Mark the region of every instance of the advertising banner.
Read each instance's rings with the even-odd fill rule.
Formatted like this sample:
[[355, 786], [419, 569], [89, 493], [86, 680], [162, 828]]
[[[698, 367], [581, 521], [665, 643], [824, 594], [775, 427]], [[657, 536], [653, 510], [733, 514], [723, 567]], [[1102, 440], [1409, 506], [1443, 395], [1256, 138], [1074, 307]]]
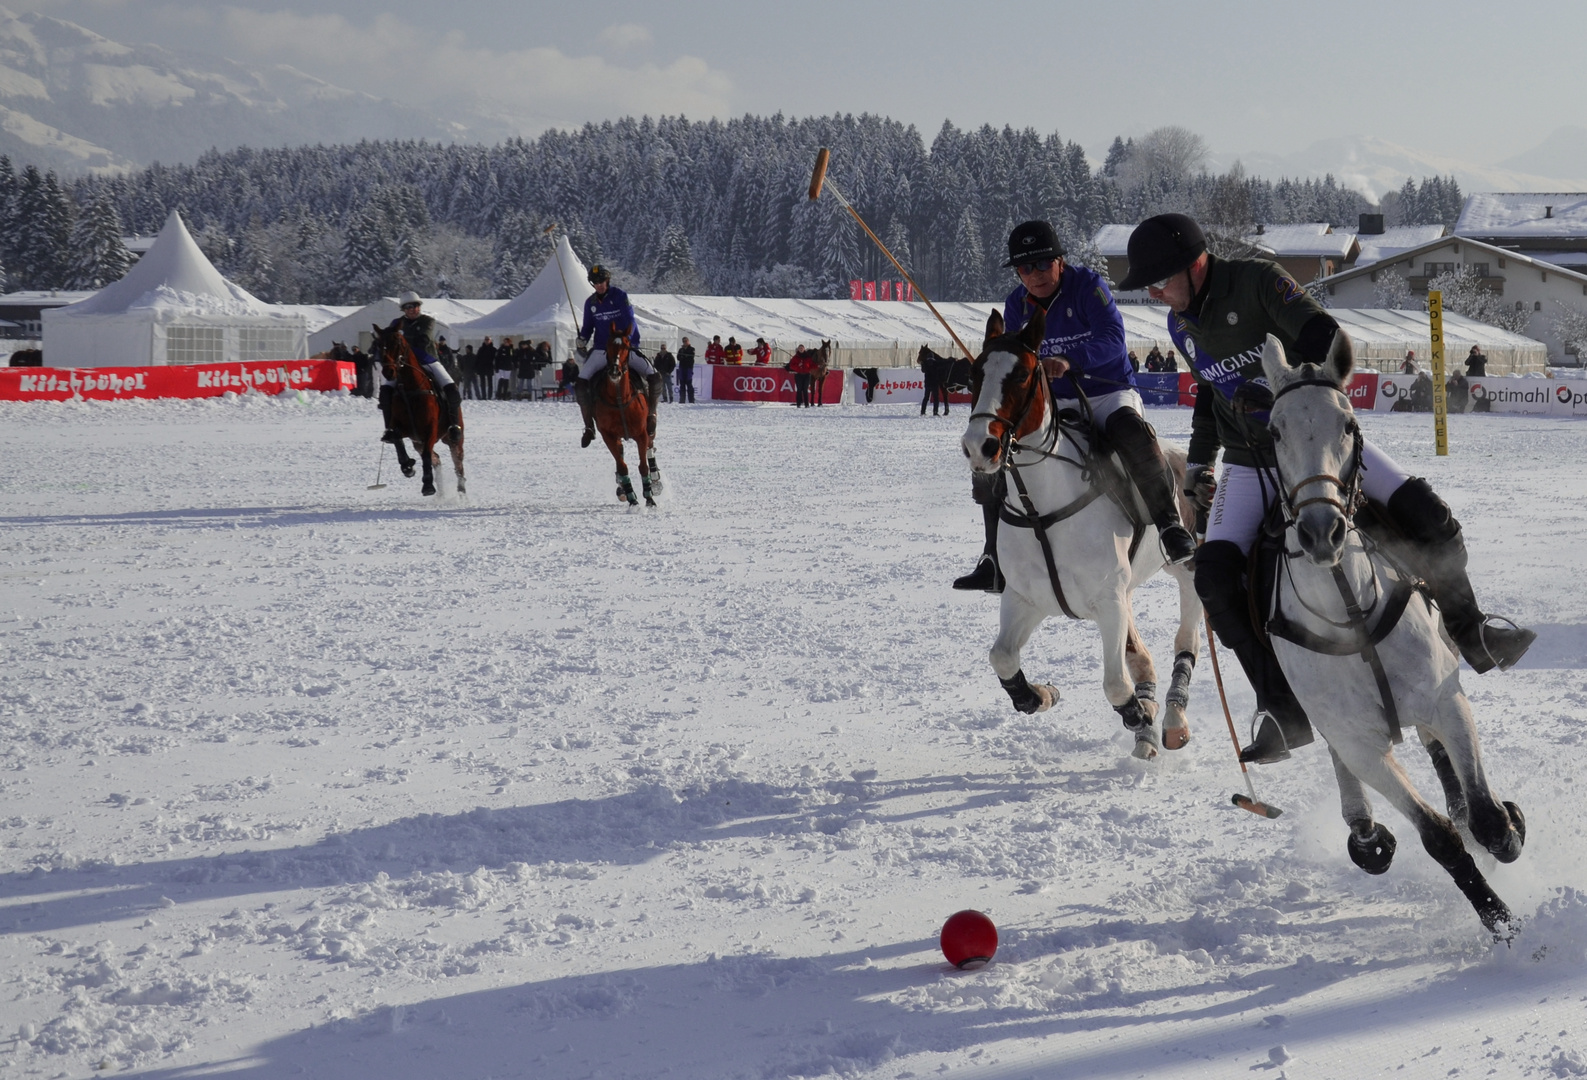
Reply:
[[[917, 405], [924, 398], [925, 388], [923, 372], [917, 368], [879, 368], [878, 373], [880, 379], [872, 395], [872, 403], [891, 403], [906, 402]], [[866, 404], [866, 380], [856, 372], [850, 372], [853, 392], [852, 401], [859, 404]], [[973, 400], [970, 394], [964, 391], [956, 391], [949, 394], [949, 404], [971, 404]]]
[[[714, 401], [734, 401], [794, 403], [796, 399], [795, 378], [793, 374], [779, 367], [716, 366], [708, 369], [712, 382], [709, 398]], [[823, 381], [821, 400], [827, 404], [838, 404], [842, 399], [843, 371], [829, 370]], [[700, 378], [700, 370], [696, 368], [696, 380]]]
[[1178, 373], [1156, 373], [1138, 372], [1134, 376], [1135, 385], [1144, 403], [1148, 405], [1177, 405], [1179, 401], [1180, 380]]
[[356, 373], [353, 363], [327, 360], [295, 360], [189, 365], [107, 368], [0, 368], [0, 401], [62, 401], [77, 398], [93, 400], [218, 397], [226, 393], [260, 392], [274, 395], [285, 390], [350, 390], [356, 387]]

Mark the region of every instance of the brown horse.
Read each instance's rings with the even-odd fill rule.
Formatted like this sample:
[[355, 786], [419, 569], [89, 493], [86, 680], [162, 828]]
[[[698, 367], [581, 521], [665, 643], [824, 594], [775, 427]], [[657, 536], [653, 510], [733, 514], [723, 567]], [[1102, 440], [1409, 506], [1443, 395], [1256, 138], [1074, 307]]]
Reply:
[[821, 406], [824, 402], [824, 390], [825, 380], [828, 373], [831, 347], [830, 341], [823, 341], [820, 348], [809, 353], [813, 362], [811, 373], [811, 391], [815, 406]]
[[386, 379], [396, 382], [390, 408], [389, 425], [399, 435], [394, 444], [403, 475], [411, 478], [415, 472], [415, 461], [408, 456], [402, 442], [404, 438], [411, 440], [423, 466], [422, 496], [435, 495], [434, 467], [440, 461], [433, 447], [439, 442], [446, 442], [450, 449], [456, 475], [458, 494], [465, 494], [463, 418], [459, 407], [457, 417], [458, 435], [451, 441], [442, 438], [440, 403], [430, 381], [401, 331], [375, 325], [373, 348]]
[[606, 342], [606, 366], [592, 381], [591, 388], [594, 395], [594, 413], [596, 428], [616, 462], [617, 498], [631, 505], [638, 504], [624, 456], [623, 440], [630, 439], [636, 444], [638, 463], [645, 505], [655, 507], [651, 470], [654, 462], [651, 444], [649, 403], [645, 395], [634, 391], [628, 360], [630, 348], [629, 327], [614, 326]]

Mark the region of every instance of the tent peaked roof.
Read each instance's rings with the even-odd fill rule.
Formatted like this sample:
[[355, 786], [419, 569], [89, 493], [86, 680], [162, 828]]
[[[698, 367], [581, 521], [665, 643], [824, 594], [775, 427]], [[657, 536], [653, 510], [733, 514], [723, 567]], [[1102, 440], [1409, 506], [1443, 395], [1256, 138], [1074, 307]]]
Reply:
[[575, 322], [582, 317], [582, 303], [594, 291], [587, 279], [587, 269], [575, 254], [566, 236], [559, 236], [553, 255], [524, 291], [501, 307], [470, 324], [459, 326], [458, 330], [477, 328], [493, 331], [516, 326], [549, 321], [541, 318], [551, 308], [560, 303], [566, 308], [571, 297]]
[[270, 307], [225, 279], [202, 252], [174, 209], [151, 247], [124, 276], [87, 299], [61, 310], [76, 315], [123, 313], [134, 307], [166, 306], [176, 308], [192, 307], [213, 314], [267, 314]]

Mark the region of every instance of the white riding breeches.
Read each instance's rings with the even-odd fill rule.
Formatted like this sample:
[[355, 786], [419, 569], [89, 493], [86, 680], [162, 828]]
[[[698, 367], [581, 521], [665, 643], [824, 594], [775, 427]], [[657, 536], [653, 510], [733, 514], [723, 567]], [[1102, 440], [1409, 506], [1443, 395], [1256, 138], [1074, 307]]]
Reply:
[[[1143, 414], [1143, 401], [1135, 388], [1127, 388], [1122, 390], [1088, 398], [1092, 413], [1095, 428], [1100, 431], [1105, 429], [1109, 417], [1116, 411], [1122, 408], [1139, 414]], [[1065, 408], [1079, 409], [1078, 398], [1057, 398], [1057, 407], [1061, 410]]]
[[[1275, 471], [1237, 465], [1225, 465], [1220, 475], [1209, 516], [1206, 541], [1222, 540], [1231, 542], [1247, 553], [1257, 536], [1268, 508], [1279, 493], [1279, 482]], [[1361, 472], [1362, 492], [1373, 502], [1384, 504], [1410, 476], [1393, 459], [1369, 442], [1363, 442]]]
[[[607, 358], [605, 351], [593, 351], [580, 366], [579, 378], [587, 380], [606, 368]], [[636, 352], [630, 351], [628, 360], [630, 371], [647, 377], [656, 373], [654, 367]]]
[[424, 369], [430, 377], [437, 390], [453, 384], [453, 380], [442, 365], [438, 362], [429, 362], [422, 365]]

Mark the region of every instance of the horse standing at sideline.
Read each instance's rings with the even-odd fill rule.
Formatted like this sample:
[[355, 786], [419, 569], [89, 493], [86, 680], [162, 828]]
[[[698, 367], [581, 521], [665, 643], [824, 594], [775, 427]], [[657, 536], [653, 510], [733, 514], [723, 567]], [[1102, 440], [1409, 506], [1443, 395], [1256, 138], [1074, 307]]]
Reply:
[[[1383, 795], [1415, 826], [1427, 852], [1449, 873], [1494, 938], [1507, 941], [1514, 931], [1511, 913], [1477, 869], [1460, 829], [1501, 862], [1514, 862], [1523, 850], [1526, 824], [1518, 806], [1495, 798], [1482, 767], [1473, 715], [1459, 682], [1459, 657], [1430, 604], [1419, 597], [1416, 578], [1353, 519], [1364, 498], [1360, 492], [1362, 437], [1345, 389], [1353, 364], [1348, 337], [1340, 333], [1323, 365], [1289, 366], [1279, 340], [1268, 334], [1262, 362], [1275, 398], [1270, 413], [1284, 528], [1275, 586], [1264, 619], [1277, 660], [1308, 717], [1328, 743], [1340, 789], [1342, 814], [1351, 831], [1346, 847], [1353, 862], [1370, 874], [1388, 870], [1396, 847], [1393, 835], [1373, 819], [1362, 781]], [[1424, 802], [1393, 753], [1402, 713], [1414, 724], [1444, 789], [1448, 818]]]
[[624, 456], [623, 440], [628, 439], [635, 442], [643, 495], [647, 506], [655, 507], [654, 494], [659, 484], [653, 486], [652, 475], [654, 470], [653, 432], [649, 403], [645, 394], [634, 392], [628, 358], [630, 347], [628, 327], [615, 326], [606, 339], [606, 365], [592, 380], [595, 426], [616, 462], [617, 498], [631, 505], [638, 504]]
[[917, 365], [923, 373], [924, 393], [921, 404], [921, 415], [925, 414], [926, 404], [931, 403], [933, 416], [939, 415], [939, 403], [944, 414], [949, 413], [948, 389], [947, 384], [954, 367], [954, 360], [936, 353], [926, 345], [922, 345], [917, 355]]
[[824, 390], [825, 380], [829, 370], [829, 365], [831, 342], [823, 340], [819, 349], [807, 352], [812, 362], [811, 375], [811, 389], [815, 405], [820, 407], [824, 402]]
[[423, 371], [412, 349], [399, 330], [375, 325], [373, 347], [379, 358], [384, 375], [396, 385], [388, 421], [397, 435], [394, 445], [404, 477], [415, 475], [415, 461], [408, 456], [402, 442], [404, 438], [411, 440], [423, 466], [422, 496], [435, 495], [434, 466], [440, 462], [434, 448], [438, 442], [446, 442], [450, 449], [456, 475], [458, 494], [465, 494], [463, 416], [459, 406], [457, 417], [458, 434], [453, 441], [442, 438], [440, 403], [429, 378]]
[[[1021, 651], [1042, 621], [1060, 614], [1095, 621], [1103, 637], [1103, 692], [1135, 739], [1134, 757], [1155, 758], [1160, 745], [1176, 751], [1190, 740], [1185, 711], [1200, 638], [1201, 603], [1186, 565], [1167, 566], [1145, 507], [1122, 469], [1092, 449], [1095, 440], [1089, 420], [1063, 419], [1057, 414], [1038, 351], [1045, 334], [1045, 315], [1038, 309], [1018, 335], [1005, 335], [1002, 313], [991, 313], [984, 348], [971, 367], [971, 390], [976, 403], [961, 445], [974, 470], [983, 473], [1010, 471], [1010, 494], [1001, 511], [1005, 527], [998, 534], [998, 561], [1007, 582], [1001, 600], [1000, 631], [990, 653], [991, 664], [1017, 710], [1029, 713], [1048, 710], [1059, 693], [1051, 685], [1029, 683], [1021, 667]], [[1165, 567], [1179, 586], [1180, 618], [1175, 638], [1176, 655], [1159, 744], [1157, 733], [1156, 671], [1133, 621], [1132, 598], [1136, 588]], [[1165, 447], [1178, 487], [1182, 488], [1185, 454]], [[1190, 518], [1194, 511], [1182, 498], [1181, 514]]]

